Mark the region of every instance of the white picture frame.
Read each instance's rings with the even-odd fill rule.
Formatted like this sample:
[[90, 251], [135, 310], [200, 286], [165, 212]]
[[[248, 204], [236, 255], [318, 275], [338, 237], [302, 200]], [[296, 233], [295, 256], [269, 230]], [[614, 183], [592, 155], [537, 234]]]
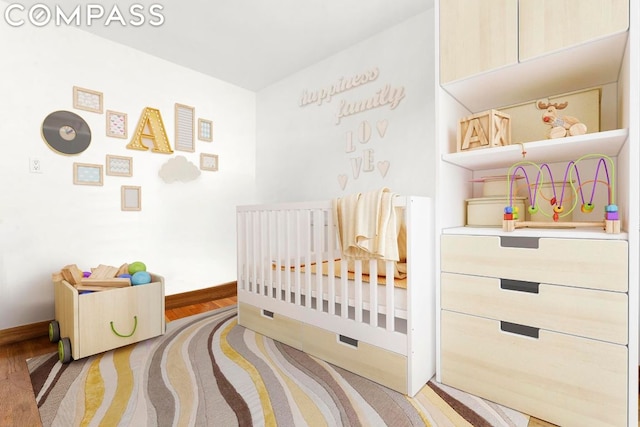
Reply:
[[218, 171], [219, 165], [219, 159], [218, 155], [214, 154], [200, 153], [200, 169], [204, 171]]
[[73, 183], [76, 185], [80, 185], [103, 186], [103, 166], [98, 164], [77, 163], [73, 163]]
[[77, 109], [103, 114], [103, 94], [100, 92], [75, 86], [73, 88], [73, 107]]
[[110, 110], [106, 110], [106, 135], [110, 137], [125, 139], [128, 137], [128, 133], [127, 114], [125, 113]]
[[187, 105], [176, 103], [175, 106], [175, 137], [174, 146], [175, 150], [190, 152], [195, 152], [194, 124], [195, 116], [195, 108]]
[[112, 176], [118, 176], [129, 177], [133, 176], [133, 158], [131, 157], [111, 155], [107, 154], [105, 163], [106, 167], [106, 174]]
[[213, 142], [213, 121], [200, 118], [198, 120], [198, 139], [202, 141], [209, 142]]
[[141, 211], [141, 186], [121, 186], [121, 211]]

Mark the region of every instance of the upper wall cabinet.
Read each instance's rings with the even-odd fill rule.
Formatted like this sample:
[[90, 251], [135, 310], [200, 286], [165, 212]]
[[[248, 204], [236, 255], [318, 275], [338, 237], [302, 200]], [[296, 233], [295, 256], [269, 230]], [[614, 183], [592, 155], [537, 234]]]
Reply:
[[[529, 101], [618, 81], [627, 42], [629, 22], [629, 0], [447, 0], [440, 2], [440, 82], [443, 88], [471, 113]], [[504, 53], [510, 44], [510, 54]]]
[[[629, 0], [448, 0], [440, 3], [440, 82], [444, 85], [544, 56], [564, 49], [625, 32], [628, 28], [629, 18]], [[604, 57], [595, 50], [599, 61], [608, 60], [609, 46], [602, 42]], [[571, 58], [583, 64], [582, 58]], [[615, 47], [616, 56], [619, 49]]]
[[519, 0], [519, 60], [522, 61], [582, 43], [617, 33], [627, 31], [629, 23], [629, 0]]
[[518, 62], [518, 0], [448, 0], [440, 3], [440, 73], [442, 84], [452, 81]]

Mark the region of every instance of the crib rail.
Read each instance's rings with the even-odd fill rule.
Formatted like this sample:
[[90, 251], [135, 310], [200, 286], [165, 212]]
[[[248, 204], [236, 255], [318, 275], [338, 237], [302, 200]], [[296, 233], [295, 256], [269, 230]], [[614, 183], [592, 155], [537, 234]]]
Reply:
[[[331, 318], [344, 320], [348, 319], [357, 325], [386, 330], [394, 336], [398, 347], [406, 349], [406, 339], [398, 336], [406, 335], [407, 303], [407, 292], [394, 286], [394, 263], [387, 260], [384, 273], [377, 271], [377, 261], [355, 261], [355, 268], [350, 280], [346, 262], [342, 262], [333, 214], [331, 201], [323, 201], [237, 207], [238, 290], [239, 300], [250, 302], [271, 311], [296, 318], [321, 319], [323, 327], [331, 325]], [[394, 205], [405, 208], [406, 197], [397, 197]], [[368, 282], [363, 272], [364, 262], [369, 263]], [[344, 322], [335, 325], [336, 332], [344, 333]], [[378, 279], [379, 273], [386, 279], [383, 286]]]

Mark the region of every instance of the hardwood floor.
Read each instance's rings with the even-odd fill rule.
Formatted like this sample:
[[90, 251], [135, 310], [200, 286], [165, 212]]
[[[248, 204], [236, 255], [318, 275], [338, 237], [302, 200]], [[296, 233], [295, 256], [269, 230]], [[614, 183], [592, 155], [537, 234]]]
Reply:
[[[0, 426], [30, 427], [41, 426], [40, 419], [28, 373], [27, 366], [25, 360], [32, 357], [57, 351], [57, 345], [49, 342], [48, 336], [28, 340], [17, 343], [0, 346], [0, 400], [1, 404], [0, 415]], [[231, 297], [182, 307], [167, 309], [164, 317], [169, 321], [231, 305], [237, 302], [236, 297]]]
[[[50, 343], [47, 337], [42, 337], [16, 343], [0, 346], [0, 402], [2, 402], [2, 409], [0, 409], [0, 426], [11, 426], [22, 427], [41, 426], [40, 419], [29, 377], [25, 360], [31, 357], [57, 351], [57, 345]], [[198, 303], [182, 307], [170, 308], [165, 311], [165, 317], [168, 322], [177, 319], [231, 305], [237, 303], [236, 296], [202, 303]], [[554, 425], [538, 419], [532, 418], [529, 423], [528, 427], [553, 427]]]

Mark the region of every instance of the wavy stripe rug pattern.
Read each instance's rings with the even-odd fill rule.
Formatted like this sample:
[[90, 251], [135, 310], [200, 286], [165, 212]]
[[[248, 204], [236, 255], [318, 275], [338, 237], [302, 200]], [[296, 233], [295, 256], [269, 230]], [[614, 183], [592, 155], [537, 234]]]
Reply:
[[163, 336], [63, 365], [57, 359], [57, 354], [40, 356], [27, 361], [43, 426], [232, 426], [236, 425], [295, 426], [492, 426], [527, 427], [529, 416], [431, 381], [414, 398], [410, 398], [237, 325], [236, 307], [232, 306], [170, 322]]

